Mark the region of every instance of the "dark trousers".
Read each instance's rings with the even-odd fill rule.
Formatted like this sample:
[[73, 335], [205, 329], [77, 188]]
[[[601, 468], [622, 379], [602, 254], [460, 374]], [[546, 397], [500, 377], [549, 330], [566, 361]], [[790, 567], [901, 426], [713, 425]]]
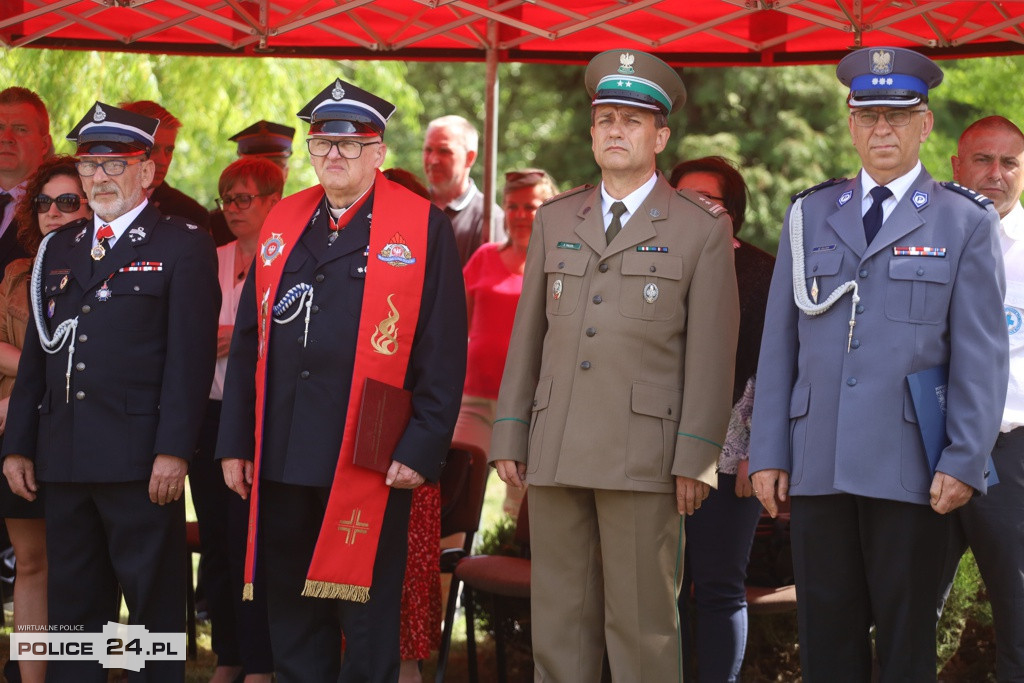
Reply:
[[242, 666], [245, 673], [271, 673], [273, 669], [265, 592], [259, 584], [263, 572], [257, 572], [257, 586], [252, 601], [242, 601], [243, 573], [248, 512], [248, 504], [226, 486], [220, 463], [214, 457], [221, 406], [221, 401], [211, 400], [208, 404], [194, 460], [189, 471], [190, 485], [200, 531], [201, 551], [200, 567], [210, 619], [212, 647], [219, 666]]
[[991, 606], [996, 638], [996, 675], [999, 682], [1024, 681], [1024, 427], [999, 435], [991, 455], [1000, 481], [983, 496], [975, 496], [967, 505], [954, 512], [953, 534], [956, 550], [949, 567], [946, 583], [947, 591], [953, 580], [960, 557], [968, 545], [972, 549], [987, 590]]
[[[120, 585], [129, 613], [129, 624], [142, 624], [154, 633], [183, 633], [185, 628], [186, 553], [183, 499], [161, 507], [149, 501], [148, 481], [104, 484], [76, 484], [48, 483], [45, 510], [47, 528], [48, 578], [48, 616], [51, 625], [83, 626], [85, 632], [101, 632], [106, 622], [118, 622], [117, 590]], [[108, 672], [97, 662], [49, 662], [46, 681], [71, 683], [106, 682]], [[139, 672], [127, 672], [130, 681], [181, 683], [184, 677], [185, 661], [150, 662]]]
[[[685, 569], [680, 601], [680, 614], [685, 668], [689, 671], [691, 658], [696, 654], [698, 681], [710, 683], [724, 683], [738, 680], [744, 656], [748, 626], [745, 581], [752, 543], [762, 507], [756, 497], [740, 498], [735, 495], [736, 474], [719, 473], [717, 490], [713, 489], [696, 513], [685, 520]], [[696, 606], [696, 626], [689, 619], [688, 603], [692, 586]]]
[[[407, 551], [407, 533], [412, 491], [391, 490], [374, 565], [369, 601], [363, 604], [349, 601], [307, 597], [301, 595], [328, 499], [329, 489], [261, 481], [260, 500], [259, 554], [265, 567], [271, 638], [278, 683], [393, 683], [398, 680], [400, 664], [399, 646], [401, 597]], [[341, 661], [341, 643], [343, 634], [346, 642], [345, 658]]]
[[797, 593], [802, 675], [807, 683], [867, 682], [872, 678], [871, 625], [875, 624], [875, 642], [882, 682], [936, 680], [935, 628], [937, 623], [935, 604], [950, 546], [949, 517], [937, 514], [928, 506], [842, 494], [821, 496], [793, 496], [791, 506], [791, 534]]

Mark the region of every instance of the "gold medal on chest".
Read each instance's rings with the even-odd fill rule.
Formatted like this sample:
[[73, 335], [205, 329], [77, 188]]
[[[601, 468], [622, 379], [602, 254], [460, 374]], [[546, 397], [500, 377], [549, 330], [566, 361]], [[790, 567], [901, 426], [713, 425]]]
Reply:
[[104, 246], [98, 243], [91, 248], [90, 254], [91, 258], [96, 261], [103, 259], [106, 254], [106, 250]]

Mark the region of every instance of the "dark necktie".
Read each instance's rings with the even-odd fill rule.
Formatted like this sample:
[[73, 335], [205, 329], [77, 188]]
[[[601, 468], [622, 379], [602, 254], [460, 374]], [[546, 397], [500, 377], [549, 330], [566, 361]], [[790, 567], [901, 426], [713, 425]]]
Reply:
[[891, 190], [884, 186], [875, 186], [869, 193], [874, 201], [868, 211], [864, 214], [863, 221], [866, 239], [866, 243], [870, 245], [872, 241], [877, 234], [883, 222], [883, 210], [882, 205], [884, 200], [893, 195]]
[[621, 216], [625, 213], [627, 209], [624, 203], [620, 201], [616, 201], [611, 205], [610, 210], [612, 214], [612, 219], [606, 231], [606, 243], [610, 244], [615, 237], [622, 229]]
[[8, 193], [4, 192], [0, 192], [0, 220], [2, 220], [2, 215], [6, 207], [14, 198]]

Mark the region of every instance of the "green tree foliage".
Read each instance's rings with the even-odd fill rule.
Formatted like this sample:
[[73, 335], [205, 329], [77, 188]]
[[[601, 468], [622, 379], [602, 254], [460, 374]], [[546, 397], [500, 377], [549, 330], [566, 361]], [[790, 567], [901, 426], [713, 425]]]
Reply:
[[[50, 107], [56, 151], [72, 151], [63, 138], [96, 99], [114, 104], [129, 99], [151, 99], [161, 102], [184, 123], [168, 181], [210, 207], [219, 173], [236, 156], [228, 137], [261, 117], [295, 126], [298, 130], [287, 191], [292, 192], [316, 182], [301, 142], [305, 127], [293, 116], [312, 96], [338, 76], [384, 96], [399, 107], [388, 128], [388, 166], [401, 166], [422, 176], [422, 136], [428, 120], [444, 114], [460, 114], [475, 122], [483, 134], [486, 68], [483, 63], [370, 61], [352, 62], [258, 58], [201, 58], [21, 49], [0, 51], [0, 70], [11, 82], [37, 90]], [[833, 66], [808, 67], [683, 69], [689, 99], [683, 111], [669, 118], [673, 136], [658, 163], [666, 173], [680, 160], [711, 154], [722, 155], [738, 165], [750, 189], [744, 238], [774, 252], [790, 195], [833, 176], [850, 176], [861, 166], [848, 137], [844, 87], [835, 79]], [[510, 63], [499, 66], [498, 186], [505, 171], [532, 165], [547, 169], [564, 189], [601, 179], [590, 148], [590, 108], [581, 66]], [[933, 94], [936, 128], [922, 149], [922, 161], [937, 179], [950, 178], [949, 158], [962, 128], [981, 116], [997, 113], [1013, 118], [1024, 104], [1022, 90], [1006, 85], [1021, 82], [1024, 57], [1001, 57], [943, 63], [945, 82]], [[483, 164], [478, 162], [472, 175], [481, 183]]]
[[283, 123], [297, 128], [286, 193], [292, 192], [317, 182], [304, 150], [305, 125], [294, 115], [317, 93], [338, 76], [391, 100], [398, 108], [386, 135], [389, 146], [388, 166], [402, 166], [417, 170], [420, 165], [419, 97], [407, 81], [405, 64], [398, 62], [340, 62], [321, 60], [174, 57], [162, 55], [17, 49], [0, 52], [0, 71], [8, 76], [7, 82], [30, 88], [40, 94], [49, 109], [56, 152], [73, 153], [73, 146], [63, 138], [97, 99], [115, 105], [123, 101], [146, 99], [159, 102], [183, 123], [167, 182], [212, 208], [219, 174], [235, 157], [235, 146], [228, 138], [260, 118]]

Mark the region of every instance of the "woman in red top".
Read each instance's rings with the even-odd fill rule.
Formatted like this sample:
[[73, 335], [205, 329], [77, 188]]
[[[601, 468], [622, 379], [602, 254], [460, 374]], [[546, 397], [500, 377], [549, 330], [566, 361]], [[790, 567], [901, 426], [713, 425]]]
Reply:
[[[495, 406], [509, 344], [515, 312], [522, 288], [523, 271], [535, 213], [542, 203], [556, 194], [558, 190], [550, 176], [540, 168], [507, 172], [503, 203], [508, 239], [504, 244], [490, 243], [482, 245], [469, 260], [464, 268], [469, 328], [466, 377], [462, 404], [455, 432], [455, 439], [479, 445], [486, 453], [489, 449]], [[503, 510], [513, 517], [517, 516], [522, 490], [508, 490]]]

